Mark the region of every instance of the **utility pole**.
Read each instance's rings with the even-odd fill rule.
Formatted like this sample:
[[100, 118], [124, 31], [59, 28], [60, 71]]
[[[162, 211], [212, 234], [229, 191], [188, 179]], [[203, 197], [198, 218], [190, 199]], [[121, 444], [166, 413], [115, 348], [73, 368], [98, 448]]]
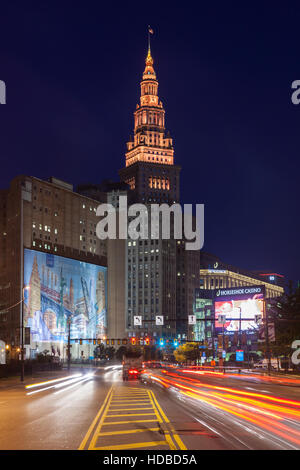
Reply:
[[30, 287], [28, 286], [24, 286], [22, 289], [21, 311], [21, 329], [20, 334], [21, 338], [21, 374], [20, 379], [22, 383], [24, 380], [24, 302], [25, 298], [24, 295], [24, 291], [30, 289]]
[[68, 371], [70, 371], [71, 359], [71, 346], [70, 342], [71, 338], [71, 316], [69, 316], [67, 320], [68, 326], [68, 342], [67, 351], [67, 355]]
[[266, 307], [266, 301], [264, 298], [263, 302], [263, 306], [265, 322], [265, 328], [266, 346], [266, 350], [268, 365], [268, 375], [272, 374], [271, 373], [271, 360], [270, 355], [269, 336], [268, 317], [268, 315]]
[[239, 309], [240, 314], [239, 319], [239, 349], [241, 349], [242, 345], [242, 341], [241, 334], [242, 330], [241, 325], [241, 307], [238, 307]]

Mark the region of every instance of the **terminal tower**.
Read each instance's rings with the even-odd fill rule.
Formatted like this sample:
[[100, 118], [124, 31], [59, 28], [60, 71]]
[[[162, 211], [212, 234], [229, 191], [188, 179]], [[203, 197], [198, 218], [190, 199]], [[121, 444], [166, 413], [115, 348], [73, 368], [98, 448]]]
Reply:
[[134, 136], [127, 142], [126, 167], [121, 169], [119, 173], [121, 181], [126, 182], [132, 191], [133, 201], [143, 203], [166, 203], [171, 204], [179, 202], [180, 193], [179, 182], [180, 166], [174, 165], [174, 156], [173, 141], [169, 133], [166, 133], [165, 124], [165, 111], [158, 95], [158, 83], [153, 65], [153, 60], [149, 44], [145, 68], [140, 85], [141, 89], [140, 104], [137, 104], [134, 114]]

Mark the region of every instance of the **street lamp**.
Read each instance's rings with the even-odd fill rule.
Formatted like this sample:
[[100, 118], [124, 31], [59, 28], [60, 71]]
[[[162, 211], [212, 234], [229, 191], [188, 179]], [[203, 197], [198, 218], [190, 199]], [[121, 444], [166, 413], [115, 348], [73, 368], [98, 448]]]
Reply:
[[71, 361], [71, 331], [72, 315], [71, 315], [67, 318], [68, 330], [68, 338], [67, 355], [68, 367], [68, 371], [70, 371]]
[[30, 286], [24, 286], [22, 290], [22, 305], [21, 310], [22, 314], [21, 319], [21, 376], [20, 378], [22, 383], [24, 380], [24, 302], [25, 298], [24, 296], [25, 290], [29, 290], [30, 288]]

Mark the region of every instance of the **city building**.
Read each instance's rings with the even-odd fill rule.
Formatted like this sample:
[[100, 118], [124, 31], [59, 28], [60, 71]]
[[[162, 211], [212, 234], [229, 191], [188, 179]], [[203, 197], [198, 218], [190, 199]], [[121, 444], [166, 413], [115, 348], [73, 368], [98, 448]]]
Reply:
[[184, 240], [178, 240], [176, 243], [176, 334], [179, 339], [193, 339], [193, 326], [188, 324], [188, 316], [194, 314], [194, 299], [195, 289], [199, 287], [200, 265], [200, 250], [196, 251], [186, 250]]
[[[129, 337], [134, 335], [173, 338], [187, 335], [187, 323], [188, 313], [193, 313], [193, 294], [199, 275], [199, 252], [186, 252], [184, 240], [176, 241], [172, 237], [168, 240], [161, 239], [128, 240], [126, 254], [126, 324]], [[149, 46], [146, 64], [141, 83], [141, 92], [140, 101], [134, 113], [134, 135], [127, 144], [127, 152], [125, 156], [125, 167], [119, 171], [120, 178], [129, 185], [133, 201], [149, 205], [154, 203], [171, 205], [180, 201], [180, 166], [174, 164], [174, 155], [173, 140], [165, 127], [165, 111], [158, 95], [158, 83]], [[134, 316], [142, 316], [142, 326], [134, 325]], [[156, 325], [156, 317], [163, 317], [163, 326]]]
[[[125, 288], [126, 266], [126, 258], [127, 240], [117, 238], [116, 240], [110, 239], [106, 239], [107, 253], [108, 277], [107, 283], [108, 295], [107, 330], [107, 335], [108, 341], [114, 340], [114, 346], [118, 346], [118, 341], [127, 338], [126, 321], [126, 310], [125, 299], [126, 295]], [[101, 203], [106, 203], [111, 204], [119, 213], [119, 200], [120, 196], [126, 196], [129, 205], [130, 204], [132, 195], [128, 185], [124, 182], [116, 182], [109, 180], [105, 180], [98, 184], [82, 184], [77, 187], [77, 191], [81, 194], [99, 201]], [[117, 234], [119, 230], [119, 218], [117, 215]]]
[[256, 285], [265, 285], [266, 289], [266, 298], [279, 297], [283, 294], [284, 276], [277, 274], [266, 274], [259, 271], [252, 271], [239, 268], [223, 262], [219, 258], [214, 255], [201, 251], [200, 282], [200, 288], [205, 289], [215, 289], [229, 287]]
[[[278, 274], [244, 270], [225, 263], [214, 255], [205, 252], [201, 252], [200, 286], [194, 291], [194, 313], [197, 321], [193, 328], [193, 339], [196, 341], [205, 342], [214, 354], [220, 353], [220, 349], [225, 348], [228, 354], [234, 352], [239, 346], [248, 351], [248, 354], [257, 352], [259, 348], [258, 337], [259, 339], [258, 331], [254, 324], [236, 331], [225, 331], [224, 336], [224, 344], [220, 328], [216, 330], [217, 313], [215, 310], [215, 303], [220, 299], [217, 297], [224, 293], [229, 294], [227, 304], [232, 302], [236, 295], [241, 292], [241, 300], [244, 296], [244, 289], [255, 286], [262, 287], [264, 293], [265, 307], [268, 311], [274, 301], [282, 296], [284, 292], [283, 284], [284, 277]], [[266, 317], [261, 303], [261, 318]], [[238, 296], [235, 305], [240, 305]]]
[[[24, 326], [31, 325], [31, 343], [26, 345], [27, 358], [44, 349], [55, 355], [65, 356], [65, 334], [67, 330], [66, 319], [72, 319], [71, 331], [77, 331], [77, 338], [93, 336], [99, 331], [97, 322], [101, 316], [103, 334], [107, 326], [106, 311], [107, 298], [106, 289], [107, 250], [106, 242], [96, 237], [96, 225], [100, 218], [96, 216], [97, 201], [73, 191], [73, 186], [53, 177], [46, 181], [33, 177], [22, 175], [12, 179], [9, 189], [0, 191], [0, 337], [10, 346], [11, 356], [16, 355], [21, 342], [20, 333], [22, 313], [24, 317]], [[77, 341], [73, 346], [72, 356], [91, 357], [93, 344], [81, 344]], [[91, 304], [94, 300], [96, 307]]]

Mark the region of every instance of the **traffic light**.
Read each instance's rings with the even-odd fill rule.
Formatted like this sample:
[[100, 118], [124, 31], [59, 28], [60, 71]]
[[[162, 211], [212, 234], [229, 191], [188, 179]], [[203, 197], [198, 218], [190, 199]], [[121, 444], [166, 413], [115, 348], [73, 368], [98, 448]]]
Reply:
[[173, 344], [176, 348], [178, 345], [178, 340], [176, 339], [173, 340]]
[[123, 345], [127, 345], [127, 339], [123, 339], [122, 342]]
[[106, 344], [108, 347], [109, 343], [109, 339], [106, 340]]
[[131, 339], [131, 343], [132, 345], [136, 345], [136, 338], [134, 337], [132, 338]]
[[144, 344], [148, 346], [150, 344], [150, 340], [147, 336], [144, 341]]
[[99, 338], [97, 341], [98, 346], [99, 345], [101, 344], [101, 340]]
[[114, 345], [114, 339], [111, 339], [111, 345]]
[[165, 339], [161, 338], [159, 340], [159, 345], [160, 347], [164, 346], [164, 340]]
[[80, 344], [81, 346], [82, 344], [82, 339], [79, 340]]
[[96, 345], [96, 339], [94, 339], [93, 342], [94, 345]]

